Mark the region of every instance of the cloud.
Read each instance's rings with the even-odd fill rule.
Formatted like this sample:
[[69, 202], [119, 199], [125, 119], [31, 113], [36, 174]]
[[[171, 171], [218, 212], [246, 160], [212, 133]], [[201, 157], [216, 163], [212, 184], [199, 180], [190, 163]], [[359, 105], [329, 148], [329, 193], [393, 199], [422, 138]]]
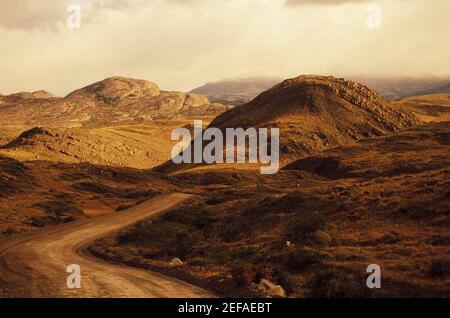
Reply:
[[79, 4], [83, 11], [82, 11], [85, 22], [92, 22], [102, 11], [111, 10], [119, 10], [136, 6], [144, 2], [141, 0], [130, 0], [126, 1], [116, 0], [34, 0], [0, 0], [0, 27], [8, 29], [21, 29], [25, 30], [36, 29], [55, 29], [57, 25], [65, 23], [67, 16], [67, 7], [71, 4]]
[[[40, 3], [39, 15], [33, 10], [33, 22], [20, 20], [10, 11], [18, 20], [11, 19], [9, 28], [0, 27], [0, 50], [2, 54], [0, 61], [0, 93], [46, 89], [62, 96], [75, 89], [110, 76], [119, 75], [145, 79], [158, 83], [162, 89], [177, 90], [189, 90], [206, 82], [248, 73], [270, 75], [286, 78], [306, 73], [325, 74], [364, 74], [368, 76], [419, 76], [424, 73], [439, 76], [450, 76], [450, 41], [436, 41], [448, 37], [450, 2], [446, 0], [437, 1], [411, 0], [406, 1], [384, 0], [382, 4], [382, 27], [374, 31], [367, 28], [367, 10], [356, 3], [345, 5], [302, 6], [299, 11], [285, 7], [285, 0], [144, 0], [116, 1], [89, 0], [84, 4], [82, 27], [73, 31], [64, 26], [67, 15], [64, 6], [56, 10], [49, 3], [68, 3], [63, 0], [11, 0], [11, 7], [29, 9], [24, 3]], [[48, 31], [42, 25], [53, 25], [54, 30]], [[3, 4], [9, 0], [0, 0], [0, 13]], [[91, 19], [85, 23], [86, 15]]]
[[371, 1], [372, 0], [286, 0], [286, 1], [285, 5], [288, 7], [292, 7], [306, 5], [337, 5], [349, 3], [363, 3]]

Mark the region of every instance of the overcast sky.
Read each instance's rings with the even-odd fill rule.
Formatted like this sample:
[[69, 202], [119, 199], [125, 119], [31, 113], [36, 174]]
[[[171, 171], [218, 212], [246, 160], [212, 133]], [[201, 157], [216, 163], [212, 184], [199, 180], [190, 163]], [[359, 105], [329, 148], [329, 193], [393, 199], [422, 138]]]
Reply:
[[[289, 77], [307, 73], [324, 74], [386, 76], [450, 76], [450, 1], [446, 0], [253, 0], [133, 0], [124, 1], [112, 0], [0, 0], [0, 93], [45, 89], [60, 95], [107, 77], [118, 75], [147, 79], [168, 90], [188, 90], [210, 81], [238, 76], [255, 75], [270, 75]], [[68, 3], [79, 3], [82, 9], [81, 28], [71, 30], [66, 26]], [[381, 29], [369, 29], [366, 22], [370, 14], [367, 10], [371, 3], [377, 3], [381, 10]]]

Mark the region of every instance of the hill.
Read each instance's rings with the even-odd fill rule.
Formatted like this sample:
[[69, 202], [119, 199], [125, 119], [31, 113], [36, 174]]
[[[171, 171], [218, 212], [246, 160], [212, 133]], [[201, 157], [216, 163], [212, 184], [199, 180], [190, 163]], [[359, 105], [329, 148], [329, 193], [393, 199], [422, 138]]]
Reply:
[[280, 128], [281, 153], [285, 160], [316, 153], [335, 146], [354, 143], [365, 138], [379, 136], [390, 132], [409, 127], [418, 123], [415, 117], [408, 112], [399, 110], [389, 102], [363, 85], [350, 81], [329, 77], [308, 75], [286, 80], [266, 91], [247, 104], [232, 109], [216, 117], [210, 126], [224, 129], [228, 127], [275, 127]]
[[[400, 110], [397, 104], [386, 100], [365, 86], [358, 83], [328, 76], [303, 75], [296, 78], [286, 80], [264, 92], [248, 103], [234, 108], [216, 117], [207, 128], [219, 128], [225, 133], [226, 128], [270, 128], [274, 127], [280, 129], [280, 160], [282, 164], [338, 146], [354, 144], [366, 138], [379, 136], [415, 125], [419, 123], [416, 117], [408, 111]], [[183, 164], [177, 165], [169, 161], [155, 170], [168, 173], [199, 167], [195, 164]]]
[[444, 93], [413, 96], [401, 99], [398, 101], [402, 109], [414, 113], [417, 117], [426, 122], [450, 121], [450, 88], [448, 93]]
[[177, 188], [170, 179], [164, 176], [157, 175], [148, 171], [124, 168], [86, 164], [71, 164], [39, 161], [27, 162], [20, 162], [0, 155], [0, 239], [21, 232], [33, 230], [47, 226], [71, 222], [84, 217], [94, 217], [122, 210], [144, 201], [159, 193], [173, 191]]
[[161, 91], [156, 84], [147, 81], [121, 77], [112, 77], [77, 90], [62, 98], [55, 98], [44, 92], [14, 94], [0, 97], [0, 124], [19, 124], [31, 126], [67, 126], [71, 127], [104, 125], [111, 124], [144, 122], [156, 119], [174, 119], [185, 116], [200, 116], [217, 115], [230, 107], [210, 102], [207, 98], [201, 95], [176, 92]]
[[79, 128], [35, 127], [31, 129], [14, 126], [0, 126], [0, 154], [21, 161], [29, 161], [42, 160], [54, 162], [77, 163], [90, 163], [96, 165], [106, 165], [120, 167], [126, 167], [142, 169], [148, 169], [158, 165], [170, 159], [171, 147], [175, 144], [171, 140], [171, 134], [174, 129], [191, 124], [190, 120], [178, 120], [174, 121], [168, 120], [156, 120], [143, 124], [135, 124]]

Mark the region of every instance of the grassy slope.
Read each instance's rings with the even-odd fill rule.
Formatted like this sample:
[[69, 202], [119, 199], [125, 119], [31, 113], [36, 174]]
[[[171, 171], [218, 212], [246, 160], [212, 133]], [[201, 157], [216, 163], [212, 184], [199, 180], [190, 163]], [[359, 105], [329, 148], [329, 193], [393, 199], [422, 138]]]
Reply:
[[[190, 184], [190, 190], [202, 194], [202, 198], [164, 216], [153, 222], [145, 222], [99, 244], [95, 247], [108, 255], [142, 264], [166, 266], [171, 258], [178, 257], [187, 263], [183, 270], [200, 277], [213, 279], [215, 285], [226, 289], [232, 284], [240, 292], [244, 287], [254, 289], [259, 278], [266, 277], [282, 285], [293, 296], [450, 296], [450, 261], [448, 257], [450, 240], [449, 149], [450, 123], [440, 123], [421, 127], [364, 142], [359, 146], [338, 148], [324, 153], [343, 163], [340, 175], [318, 175], [308, 166], [294, 166], [272, 177], [262, 177], [257, 171], [237, 172], [222, 169], [181, 174], [176, 177]], [[383, 276], [383, 288], [371, 293], [364, 287], [366, 266], [373, 263], [381, 265]], [[293, 242], [288, 248], [286, 241]]]

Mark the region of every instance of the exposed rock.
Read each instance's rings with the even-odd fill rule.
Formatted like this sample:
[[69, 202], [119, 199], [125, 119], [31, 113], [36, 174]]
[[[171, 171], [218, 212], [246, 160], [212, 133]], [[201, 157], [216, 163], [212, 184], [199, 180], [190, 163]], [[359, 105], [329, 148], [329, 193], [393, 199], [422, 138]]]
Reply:
[[103, 102], [112, 105], [116, 105], [127, 98], [133, 98], [133, 99], [159, 96], [161, 92], [156, 84], [148, 81], [128, 78], [120, 77], [111, 77], [70, 93], [66, 98], [69, 99], [83, 99], [88, 98]]
[[37, 91], [32, 93], [33, 97], [36, 98], [41, 98], [43, 99], [47, 98], [51, 98], [55, 97], [51, 93], [44, 90], [39, 90]]
[[265, 279], [261, 279], [259, 286], [262, 288], [269, 297], [282, 298], [286, 298], [287, 294], [285, 290], [279, 285], [277, 285]]
[[177, 267], [182, 266], [185, 264], [178, 258], [174, 258], [169, 262], [169, 266], [172, 267]]

